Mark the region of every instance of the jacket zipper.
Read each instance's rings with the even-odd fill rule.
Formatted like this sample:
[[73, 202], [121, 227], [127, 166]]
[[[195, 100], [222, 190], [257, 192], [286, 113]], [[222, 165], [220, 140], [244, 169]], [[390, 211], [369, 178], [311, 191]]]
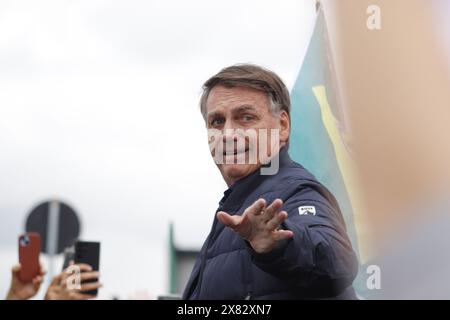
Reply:
[[248, 263], [249, 261], [247, 272], [246, 271], [247, 277], [246, 277], [247, 282], [246, 289], [247, 293], [244, 299], [245, 300], [250, 300], [254, 297], [252, 297], [253, 292], [252, 288], [253, 282], [253, 280], [252, 263], [250, 255], [248, 258]]

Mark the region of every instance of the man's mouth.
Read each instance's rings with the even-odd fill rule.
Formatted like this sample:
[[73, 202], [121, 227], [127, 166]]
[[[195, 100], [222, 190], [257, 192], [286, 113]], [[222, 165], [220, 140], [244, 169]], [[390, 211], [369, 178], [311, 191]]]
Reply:
[[226, 156], [236, 156], [240, 154], [243, 154], [248, 152], [249, 148], [244, 148], [246, 149], [240, 149], [224, 150], [223, 155]]

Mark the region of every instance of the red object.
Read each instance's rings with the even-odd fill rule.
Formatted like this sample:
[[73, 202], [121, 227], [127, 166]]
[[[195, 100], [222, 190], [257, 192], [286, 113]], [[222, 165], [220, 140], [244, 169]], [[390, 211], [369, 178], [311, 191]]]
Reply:
[[38, 233], [29, 232], [31, 233], [26, 233], [19, 236], [19, 261], [21, 265], [19, 276], [20, 281], [25, 282], [31, 282], [33, 278], [39, 274], [39, 257], [41, 249], [41, 239]]

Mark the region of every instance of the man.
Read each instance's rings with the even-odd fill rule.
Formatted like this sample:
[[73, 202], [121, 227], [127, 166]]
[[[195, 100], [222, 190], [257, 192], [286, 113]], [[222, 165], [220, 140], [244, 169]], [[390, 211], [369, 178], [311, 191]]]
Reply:
[[[281, 299], [316, 298], [355, 298], [352, 282], [357, 272], [357, 260], [346, 233], [345, 225], [338, 205], [332, 194], [301, 166], [289, 159], [288, 146], [290, 130], [290, 103], [288, 91], [279, 77], [272, 72], [254, 65], [235, 65], [222, 70], [204, 84], [200, 105], [208, 130], [214, 132], [210, 137], [211, 151], [220, 172], [229, 187], [219, 204], [211, 231], [201, 250], [183, 295], [184, 299]], [[279, 166], [270, 174], [263, 174], [263, 170], [275, 164]], [[253, 154], [256, 150], [259, 155], [256, 160]]]

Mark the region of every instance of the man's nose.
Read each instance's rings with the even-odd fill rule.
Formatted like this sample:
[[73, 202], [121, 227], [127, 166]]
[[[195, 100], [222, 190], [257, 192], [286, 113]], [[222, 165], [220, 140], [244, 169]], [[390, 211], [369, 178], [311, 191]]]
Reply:
[[222, 128], [224, 131], [228, 129], [229, 130], [233, 130], [237, 128], [236, 123], [231, 119], [226, 119], [224, 123]]
[[228, 129], [224, 129], [222, 136], [223, 142], [224, 144], [229, 143], [233, 143], [238, 140], [238, 137], [235, 131], [235, 129], [231, 128], [226, 128]]
[[228, 141], [229, 142], [233, 141], [237, 141], [238, 138], [236, 133], [236, 129], [237, 129], [233, 122], [229, 120], [227, 120], [224, 124], [223, 128], [222, 129], [222, 135], [223, 141], [224, 143]]

